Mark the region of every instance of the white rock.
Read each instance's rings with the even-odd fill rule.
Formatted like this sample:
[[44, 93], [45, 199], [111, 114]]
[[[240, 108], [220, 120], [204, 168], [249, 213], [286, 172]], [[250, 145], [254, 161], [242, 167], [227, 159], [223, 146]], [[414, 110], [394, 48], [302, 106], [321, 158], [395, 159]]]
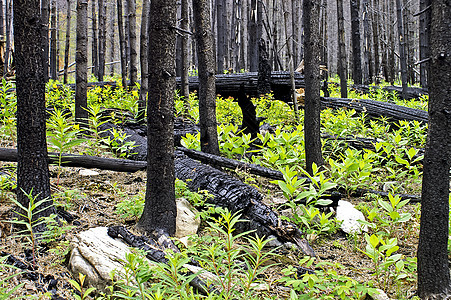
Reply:
[[363, 295], [360, 299], [361, 300], [390, 300], [390, 299], [384, 291], [380, 289], [376, 289], [376, 292], [371, 295], [367, 293]]
[[109, 273], [114, 270], [120, 271], [124, 269], [121, 260], [125, 260], [125, 255], [130, 252], [129, 247], [124, 243], [118, 239], [111, 238], [107, 233], [107, 227], [96, 227], [80, 233], [76, 235], [71, 244], [72, 250], [69, 263], [69, 268], [77, 279], [79, 273], [86, 275], [86, 283], [91, 286], [102, 289], [110, 283], [110, 278]]
[[363, 213], [355, 208], [354, 205], [347, 201], [339, 200], [338, 202], [338, 206], [336, 210], [336, 220], [342, 221], [341, 228], [344, 232], [349, 233], [361, 233], [362, 230], [366, 232], [368, 229], [366, 225], [361, 224], [356, 220], [365, 220]]
[[95, 176], [99, 175], [99, 172], [89, 169], [82, 169], [79, 171], [79, 175], [82, 176]]
[[195, 217], [198, 215], [198, 211], [184, 198], [180, 198], [176, 200], [177, 208], [176, 231], [175, 236], [178, 238], [182, 238], [191, 235], [196, 234], [201, 222], [199, 217]]

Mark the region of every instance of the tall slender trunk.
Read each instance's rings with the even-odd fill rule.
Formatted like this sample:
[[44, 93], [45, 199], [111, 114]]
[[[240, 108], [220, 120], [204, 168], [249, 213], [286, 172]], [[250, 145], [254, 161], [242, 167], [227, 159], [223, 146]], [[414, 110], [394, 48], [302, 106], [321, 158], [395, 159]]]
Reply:
[[67, 85], [68, 75], [68, 71], [70, 48], [71, 27], [71, 0], [67, 0], [66, 5], [67, 5], [66, 18], [66, 34], [65, 45], [64, 64], [64, 68], [63, 83]]
[[141, 21], [140, 42], [140, 53], [141, 75], [141, 81], [139, 98], [138, 103], [138, 113], [137, 120], [140, 122], [144, 122], [145, 118], [145, 113], [147, 101], [147, 96], [149, 87], [148, 80], [148, 45], [149, 41], [148, 36], [148, 28], [150, 13], [149, 15], [150, 5], [150, 0], [143, 0], [142, 13]]
[[[181, 80], [182, 90], [181, 88], [182, 95], [185, 99], [186, 103], [188, 103], [189, 93], [189, 46], [189, 35], [185, 34], [182, 37], [182, 47], [181, 66], [182, 64]], [[189, 5], [188, 0], [181, 0], [181, 28], [184, 30], [189, 31]]]
[[202, 151], [214, 154], [219, 154], [219, 149], [217, 133], [216, 108], [215, 68], [215, 59], [213, 51], [213, 38], [211, 32], [210, 7], [208, 0], [193, 0], [193, 10], [198, 60], [199, 80], [199, 105], [200, 127], [201, 135], [200, 139]]
[[419, 38], [420, 60], [422, 62], [420, 65], [420, 83], [423, 88], [428, 88], [427, 78], [428, 62], [425, 60], [429, 58], [429, 35], [430, 23], [431, 19], [430, 17], [431, 13], [431, 9], [427, 9], [431, 4], [432, 0], [420, 0], [420, 4], [419, 8], [421, 13], [419, 17], [420, 17], [419, 24]]
[[[110, 8], [111, 13], [110, 14], [110, 21], [108, 22], [109, 26], [108, 25], [109, 35], [108, 33], [110, 45], [109, 46], [109, 54], [110, 62], [114, 62], [116, 58], [115, 56], [116, 50], [115, 52], [116, 47], [115, 38], [116, 40], [115, 29], [115, 21], [116, 17], [115, 8], [115, 4], [114, 0], [109, 3], [111, 10]], [[115, 70], [115, 62], [110, 65], [109, 71], [110, 76], [114, 76]]]
[[5, 54], [4, 75], [5, 76], [7, 76], [9, 71], [9, 67], [11, 47], [11, 31], [12, 13], [12, 9], [11, 4], [12, 6], [12, 0], [6, 0], [5, 13], [6, 18], [6, 23], [5, 30], [6, 28]]
[[240, 6], [241, 25], [240, 26], [240, 50], [239, 67], [238, 67], [241, 71], [241, 69], [245, 70], [247, 66], [246, 64], [247, 52], [247, 34], [248, 26], [247, 1], [249, 0], [239, 0]]
[[353, 66], [353, 78], [355, 84], [362, 84], [362, 74], [361, 53], [361, 49], [360, 45], [361, 41], [360, 34], [360, 0], [350, 0], [351, 16], [351, 24], [352, 38], [351, 40], [352, 44]]
[[83, 126], [85, 125], [88, 117], [87, 106], [87, 68], [88, 36], [87, 38], [88, 32], [87, 24], [88, 16], [88, 0], [77, 0], [77, 15], [76, 38], [76, 80], [75, 103], [75, 121]]
[[105, 0], [98, 0], [98, 6], [99, 16], [98, 14], [99, 22], [99, 37], [98, 52], [98, 71], [97, 76], [99, 81], [103, 81], [103, 79], [105, 72], [105, 63], [106, 41], [106, 21], [107, 9]]
[[151, 4], [149, 16], [149, 40], [159, 44], [154, 47], [149, 47], [149, 68], [153, 68], [149, 75], [149, 82], [150, 86], [149, 95], [147, 124], [148, 122], [147, 180], [145, 202], [143, 213], [137, 225], [149, 233], [175, 235], [177, 210], [175, 201], [174, 148], [174, 111], [175, 73], [175, 43], [176, 37], [174, 28], [176, 24], [176, 0], [158, 1], [153, 0]]
[[98, 78], [98, 30], [97, 26], [96, 3], [98, 3], [98, 0], [92, 0], [91, 5], [91, 9], [92, 31], [92, 45], [91, 50], [92, 50], [91, 54], [92, 66], [93, 66], [92, 70], [92, 74], [97, 78]]
[[257, 28], [257, 0], [251, 0], [249, 9], [248, 30], [248, 58], [249, 70], [252, 72], [256, 72], [258, 69], [258, 46], [257, 35], [258, 37]]
[[405, 50], [406, 44], [404, 34], [403, 10], [401, 0], [396, 0], [397, 13], [398, 33], [398, 37], [400, 57], [401, 72], [402, 88], [402, 98], [407, 100], [407, 82], [408, 78], [407, 69], [406, 48]]
[[41, 29], [42, 41], [43, 53], [42, 51], [43, 59], [43, 63], [42, 65], [44, 72], [43, 74], [45, 82], [47, 82], [49, 78], [49, 21], [50, 1], [48, 0], [41, 0], [41, 19], [42, 25]]
[[[42, 37], [40, 12], [38, 0], [14, 0], [14, 34], [15, 56], [17, 67], [16, 75], [17, 97], [17, 148], [18, 152], [17, 175], [17, 200], [25, 207], [29, 207], [30, 200], [26, 193], [31, 194], [37, 202], [43, 200], [42, 205], [32, 215], [33, 222], [40, 221], [42, 217], [48, 217], [56, 212], [51, 198], [46, 138], [45, 82], [43, 77], [42, 60]], [[34, 231], [44, 231], [46, 226], [41, 223], [41, 225], [33, 225]], [[18, 212], [26, 215], [27, 213], [17, 208]]]
[[380, 39], [379, 32], [379, 0], [373, 0], [373, 7], [372, 22], [373, 38], [374, 64], [374, 71], [375, 81], [377, 84], [378, 80], [378, 77], [380, 73], [380, 64], [379, 43], [379, 37]]
[[320, 60], [319, 23], [319, 5], [318, 1], [304, 0], [303, 7], [303, 16], [305, 39], [305, 115], [304, 123], [305, 139], [306, 170], [313, 176], [313, 163], [319, 166], [324, 164], [324, 160], [322, 156], [320, 134], [320, 113], [321, 109], [320, 92], [320, 75], [319, 64]]
[[50, 31], [51, 35], [50, 52], [50, 75], [51, 79], [56, 80], [58, 79], [57, 53], [57, 1], [55, 0], [51, 0], [51, 22]]
[[286, 42], [287, 51], [288, 55], [288, 59], [290, 74], [291, 88], [292, 100], [294, 105], [294, 109], [296, 121], [298, 124], [300, 120], [297, 101], [295, 88], [294, 75], [294, 63], [290, 45], [291, 45], [291, 38], [288, 31], [289, 17], [289, 12], [286, 6], [284, 1], [282, 5], [283, 9], [284, 17], [285, 35], [287, 39]]
[[4, 38], [5, 32], [4, 22], [5, 20], [4, 15], [3, 4], [3, 0], [1, 0], [0, 3], [0, 38], [3, 42]]
[[364, 48], [363, 49], [363, 83], [368, 85], [373, 81], [372, 76], [371, 67], [370, 46], [371, 48], [370, 39], [370, 30], [369, 26], [370, 22], [369, 17], [369, 0], [362, 0], [363, 14], [362, 12], [363, 23], [364, 37], [363, 44]]
[[122, 11], [122, 0], [117, 0], [117, 12], [118, 26], [119, 38], [120, 48], [121, 70], [122, 84], [123, 88], [127, 88], [127, 71], [126, 46], [126, 42], [124, 34], [123, 18]]
[[451, 286], [448, 253], [449, 231], [449, 172], [451, 165], [450, 155], [451, 151], [451, 122], [449, 109], [451, 105], [451, 54], [451, 36], [449, 32], [451, 25], [451, 6], [448, 0], [431, 0], [430, 51], [430, 59], [428, 76], [429, 92], [429, 112], [428, 133], [423, 164], [423, 175], [421, 205], [420, 231], [417, 256], [418, 260], [418, 296], [422, 299], [449, 299], [451, 294]]
[[227, 45], [226, 38], [225, 29], [226, 21], [225, 17], [226, 5], [226, 0], [216, 0], [216, 25], [217, 37], [216, 42], [217, 40], [216, 47], [217, 48], [216, 55], [217, 55], [216, 59], [217, 73], [222, 74], [224, 70], [225, 48], [226, 43]]
[[136, 0], [127, 0], [128, 8], [129, 32], [128, 30], [129, 36], [130, 62], [130, 88], [134, 88], [137, 81], [137, 75], [138, 71], [137, 64], [137, 47], [136, 43], [137, 39], [136, 32]]
[[347, 60], [346, 55], [345, 36], [344, 25], [343, 4], [343, 0], [337, 0], [337, 13], [338, 35], [338, 72], [340, 79], [340, 89], [342, 98], [347, 98], [347, 66], [346, 64]]

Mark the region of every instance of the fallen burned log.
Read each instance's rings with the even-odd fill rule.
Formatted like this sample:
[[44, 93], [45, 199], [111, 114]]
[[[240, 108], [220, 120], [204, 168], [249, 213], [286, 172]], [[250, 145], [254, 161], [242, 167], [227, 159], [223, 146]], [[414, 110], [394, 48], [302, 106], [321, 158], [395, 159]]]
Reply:
[[[61, 158], [62, 166], [65, 167], [73, 167], [94, 168], [122, 172], [134, 172], [145, 169], [147, 167], [147, 163], [143, 161], [137, 161], [122, 159], [116, 159], [96, 157], [92, 156], [69, 154], [63, 154]], [[7, 148], [0, 148], [0, 161], [13, 162], [17, 162], [17, 149]], [[49, 153], [48, 159], [50, 164], [58, 164], [58, 153]]]
[[[407, 90], [407, 99], [415, 99], [428, 94], [428, 90], [423, 88], [413, 87], [408, 87]], [[370, 93], [372, 89], [373, 90], [381, 89], [382, 88], [378, 86], [360, 85], [353, 84], [351, 88], [364, 93]], [[402, 94], [402, 87], [400, 86], [384, 86], [386, 87], [382, 87], [383, 90], [390, 92], [394, 91], [397, 95], [401, 96]]]
[[[197, 191], [201, 189], [209, 191], [214, 197], [210, 201], [214, 204], [219, 206], [228, 208], [231, 212], [236, 212], [240, 211], [250, 222], [241, 222], [238, 228], [243, 231], [254, 230], [261, 236], [266, 236], [273, 235], [279, 238], [283, 241], [289, 241], [297, 244], [305, 254], [313, 256], [315, 255], [313, 250], [304, 238], [302, 233], [294, 224], [279, 218], [276, 213], [267, 206], [261, 202], [263, 197], [256, 189], [212, 167], [208, 166], [189, 158], [179, 151], [177, 151], [175, 161], [175, 172], [176, 178], [186, 181], [189, 188], [193, 191]], [[136, 132], [129, 137], [129, 141], [134, 141], [143, 153], [147, 146], [147, 138], [141, 136]], [[108, 124], [109, 128], [105, 132], [107, 135], [114, 128], [114, 124]]]
[[357, 112], [364, 113], [371, 118], [376, 118], [385, 117], [392, 121], [398, 121], [402, 120], [411, 121], [416, 121], [426, 123], [428, 122], [428, 113], [425, 111], [406, 107], [386, 102], [377, 101], [368, 99], [359, 99], [337, 98], [321, 98], [322, 109], [330, 108], [335, 109], [344, 108], [353, 109]]
[[207, 190], [214, 196], [206, 200], [210, 203], [219, 206], [228, 208], [231, 212], [239, 212], [250, 221], [237, 223], [237, 230], [244, 231], [254, 230], [260, 236], [268, 236], [273, 235], [279, 238], [283, 241], [289, 241], [295, 243], [306, 255], [315, 256], [315, 253], [303, 236], [303, 233], [299, 230], [295, 224], [282, 219], [270, 208], [262, 202], [263, 196], [254, 188], [212, 167], [203, 164], [189, 158], [177, 150], [175, 164], [175, 173], [177, 178], [186, 182], [189, 189], [194, 191], [203, 190]]

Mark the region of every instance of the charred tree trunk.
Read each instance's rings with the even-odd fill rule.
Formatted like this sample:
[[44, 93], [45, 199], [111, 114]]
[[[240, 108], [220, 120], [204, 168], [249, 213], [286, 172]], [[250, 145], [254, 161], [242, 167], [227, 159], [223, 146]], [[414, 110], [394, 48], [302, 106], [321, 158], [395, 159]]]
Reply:
[[149, 11], [150, 7], [150, 0], [144, 0], [142, 8], [141, 28], [140, 37], [140, 53], [141, 75], [141, 81], [139, 98], [138, 103], [138, 113], [137, 118], [138, 122], [144, 122], [145, 118], [145, 113], [147, 100], [147, 96], [149, 87], [148, 78], [149, 71], [148, 66], [148, 46], [149, 42], [148, 35]]
[[380, 39], [379, 32], [379, 0], [373, 0], [373, 6], [372, 4], [373, 9], [372, 20], [372, 39], [373, 43], [374, 59], [374, 82], [378, 84], [378, 79], [380, 72], [380, 64], [379, 43], [379, 37]]
[[45, 82], [47, 82], [49, 78], [49, 30], [50, 8], [50, 0], [43, 0], [40, 2], [41, 12], [41, 20], [42, 24], [41, 29], [41, 33], [42, 37], [41, 44], [43, 48], [42, 55], [43, 56], [42, 61], [43, 61], [42, 65], [44, 72], [43, 74]]
[[75, 104], [75, 116], [76, 122], [82, 125], [85, 124], [88, 118], [87, 105], [87, 54], [88, 50], [87, 45], [88, 40], [87, 37], [87, 18], [88, 4], [87, 0], [77, 0], [77, 11], [76, 46], [76, 81]]
[[63, 83], [67, 85], [67, 81], [69, 65], [70, 44], [71, 30], [71, 0], [67, 0], [66, 5], [67, 5], [66, 18], [66, 36], [65, 45], [64, 64], [64, 68]]
[[194, 23], [196, 30], [195, 36], [196, 40], [198, 61], [199, 79], [199, 110], [201, 134], [201, 149], [205, 152], [215, 154], [219, 154], [219, 147], [217, 134], [216, 111], [216, 99], [215, 76], [213, 45], [213, 39], [211, 32], [210, 12], [209, 1], [205, 0], [193, 0], [193, 5]]
[[137, 41], [136, 32], [136, 0], [127, 0], [129, 27], [128, 36], [129, 34], [129, 40], [130, 62], [130, 88], [134, 88], [137, 81], [137, 52], [136, 39]]
[[258, 37], [257, 28], [257, 0], [251, 0], [249, 9], [248, 26], [248, 60], [249, 70], [252, 72], [256, 72], [258, 69], [258, 44], [257, 35]]
[[351, 24], [352, 38], [351, 40], [352, 44], [353, 66], [353, 73], [352, 73], [355, 84], [362, 84], [362, 73], [361, 54], [360, 39], [361, 41], [360, 34], [360, 0], [350, 0], [351, 16]]
[[122, 0], [117, 0], [117, 13], [118, 25], [119, 39], [120, 47], [121, 69], [122, 85], [125, 89], [127, 86], [127, 67], [126, 42], [124, 32], [123, 20], [122, 7]]
[[406, 43], [404, 33], [403, 9], [402, 5], [401, 0], [396, 0], [397, 13], [398, 33], [398, 37], [400, 56], [401, 73], [402, 87], [403, 88], [402, 93], [402, 98], [406, 100], [408, 75], [407, 70], [406, 47]]
[[50, 4], [51, 4], [51, 16], [50, 21], [51, 19], [50, 30], [51, 37], [50, 50], [50, 78], [54, 80], [58, 80], [58, 76], [57, 53], [57, 4], [56, 0], [52, 0]]
[[[17, 138], [18, 156], [17, 179], [17, 199], [23, 206], [28, 207], [30, 200], [25, 193], [30, 194], [37, 201], [47, 199], [33, 215], [33, 220], [37, 221], [42, 217], [47, 217], [56, 212], [51, 197], [50, 188], [49, 171], [47, 159], [46, 128], [45, 93], [45, 84], [42, 65], [42, 40], [40, 4], [39, 0], [14, 0], [14, 33], [15, 55], [17, 69], [16, 73], [17, 97]], [[45, 225], [41, 224], [34, 229], [40, 231], [45, 230]], [[27, 213], [21, 211], [22, 215]]]
[[175, 81], [175, 54], [176, 0], [151, 1], [149, 17], [149, 41], [158, 41], [159, 47], [149, 47], [149, 68], [153, 68], [149, 75], [149, 83], [150, 87], [149, 94], [147, 120], [148, 127], [147, 132], [147, 161], [148, 165], [147, 172], [147, 182], [144, 211], [137, 225], [148, 232], [158, 232], [171, 236], [175, 234], [176, 226], [175, 222], [177, 213], [175, 200], [174, 173], [174, 103]]
[[345, 39], [344, 23], [343, 8], [343, 0], [337, 0], [337, 13], [338, 35], [338, 72], [340, 79], [340, 89], [342, 98], [347, 98], [347, 65]]
[[320, 75], [319, 64], [320, 60], [319, 56], [320, 52], [319, 40], [319, 5], [316, 1], [304, 0], [303, 5], [304, 13], [303, 13], [305, 40], [305, 79], [306, 83], [305, 88], [305, 115], [304, 119], [306, 167], [307, 172], [313, 175], [313, 171], [312, 166], [314, 162], [318, 166], [324, 164], [321, 147], [320, 130], [321, 123], [320, 120], [321, 105], [320, 94]]
[[420, 0], [420, 9], [419, 32], [420, 62], [421, 60], [420, 67], [420, 83], [423, 88], [428, 88], [427, 78], [428, 76], [427, 72], [428, 68], [429, 50], [429, 33], [431, 18], [431, 11], [430, 7], [432, 0]]
[[[109, 60], [110, 62], [114, 62], [116, 58], [115, 57], [116, 50], [115, 35], [115, 22], [116, 16], [115, 9], [115, 5], [114, 1], [110, 2], [109, 2], [111, 14], [110, 12], [110, 19], [108, 27], [109, 34], [108, 32], [109, 40]], [[109, 72], [110, 76], [114, 76], [115, 72], [115, 65], [116, 64], [112, 63], [109, 68]]]
[[9, 75], [8, 74], [10, 65], [9, 66], [10, 61], [11, 45], [11, 31], [12, 10], [12, 0], [6, 0], [5, 10], [6, 22], [5, 31], [6, 29], [5, 54], [4, 75], [5, 76]]
[[93, 0], [91, 3], [91, 11], [92, 33], [92, 38], [91, 55], [92, 73], [97, 79], [98, 77], [98, 32], [97, 23], [96, 4], [99, 0]]
[[429, 66], [428, 78], [430, 98], [429, 103], [429, 127], [424, 160], [422, 193], [421, 222], [417, 257], [418, 261], [418, 295], [423, 299], [447, 299], [451, 293], [450, 274], [448, 256], [449, 212], [449, 173], [451, 162], [449, 155], [451, 151], [451, 122], [449, 108], [451, 104], [451, 36], [449, 32], [451, 25], [451, 6], [449, 1], [437, 0], [431, 2], [432, 11], [431, 16], [430, 47], [431, 60]]
[[98, 4], [99, 16], [98, 14], [99, 22], [99, 35], [98, 52], [98, 71], [97, 75], [98, 81], [102, 81], [105, 73], [105, 64], [106, 42], [106, 19], [107, 9], [105, 0], [98, 0]]
[[217, 39], [216, 50], [217, 48], [216, 55], [217, 55], [216, 59], [217, 73], [219, 74], [223, 74], [224, 68], [224, 63], [226, 47], [227, 43], [226, 38], [225, 27], [227, 23], [226, 8], [226, 0], [216, 0], [216, 23]]
[[[185, 100], [188, 104], [189, 92], [189, 79], [188, 75], [189, 71], [189, 35], [185, 34], [182, 37], [182, 50], [181, 63], [182, 67], [181, 74], [181, 93]], [[189, 9], [188, 0], [181, 0], [181, 28], [184, 30], [189, 31]]]
[[369, 15], [369, 0], [362, 0], [363, 11], [362, 15], [363, 19], [364, 38], [363, 45], [364, 45], [363, 52], [363, 74], [362, 78], [364, 84], [368, 85], [373, 82], [372, 74], [371, 70], [370, 49], [371, 44], [370, 43], [370, 33], [369, 22], [370, 24]]

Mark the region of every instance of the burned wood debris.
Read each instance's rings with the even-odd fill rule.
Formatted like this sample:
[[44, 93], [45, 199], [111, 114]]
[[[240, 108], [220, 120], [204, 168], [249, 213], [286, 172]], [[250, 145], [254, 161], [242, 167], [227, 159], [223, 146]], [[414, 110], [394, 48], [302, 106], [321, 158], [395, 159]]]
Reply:
[[389, 121], [398, 121], [402, 120], [411, 121], [416, 121], [424, 123], [428, 123], [428, 112], [419, 109], [415, 109], [386, 102], [377, 101], [368, 99], [331, 98], [321, 98], [322, 108], [324, 109], [328, 108], [337, 109], [342, 108], [353, 109], [357, 112], [364, 113], [371, 118], [378, 118], [385, 117], [389, 119]]
[[[401, 97], [402, 91], [402, 87], [400, 86], [390, 86], [380, 87], [378, 86], [360, 85], [355, 84], [351, 86], [351, 88], [359, 92], [365, 93], [367, 94], [371, 92], [373, 90], [382, 89], [385, 91], [390, 92], [394, 92], [399, 96]], [[428, 90], [423, 88], [413, 87], [408, 87], [407, 90], [407, 100], [410, 99], [415, 99], [428, 94]]]

